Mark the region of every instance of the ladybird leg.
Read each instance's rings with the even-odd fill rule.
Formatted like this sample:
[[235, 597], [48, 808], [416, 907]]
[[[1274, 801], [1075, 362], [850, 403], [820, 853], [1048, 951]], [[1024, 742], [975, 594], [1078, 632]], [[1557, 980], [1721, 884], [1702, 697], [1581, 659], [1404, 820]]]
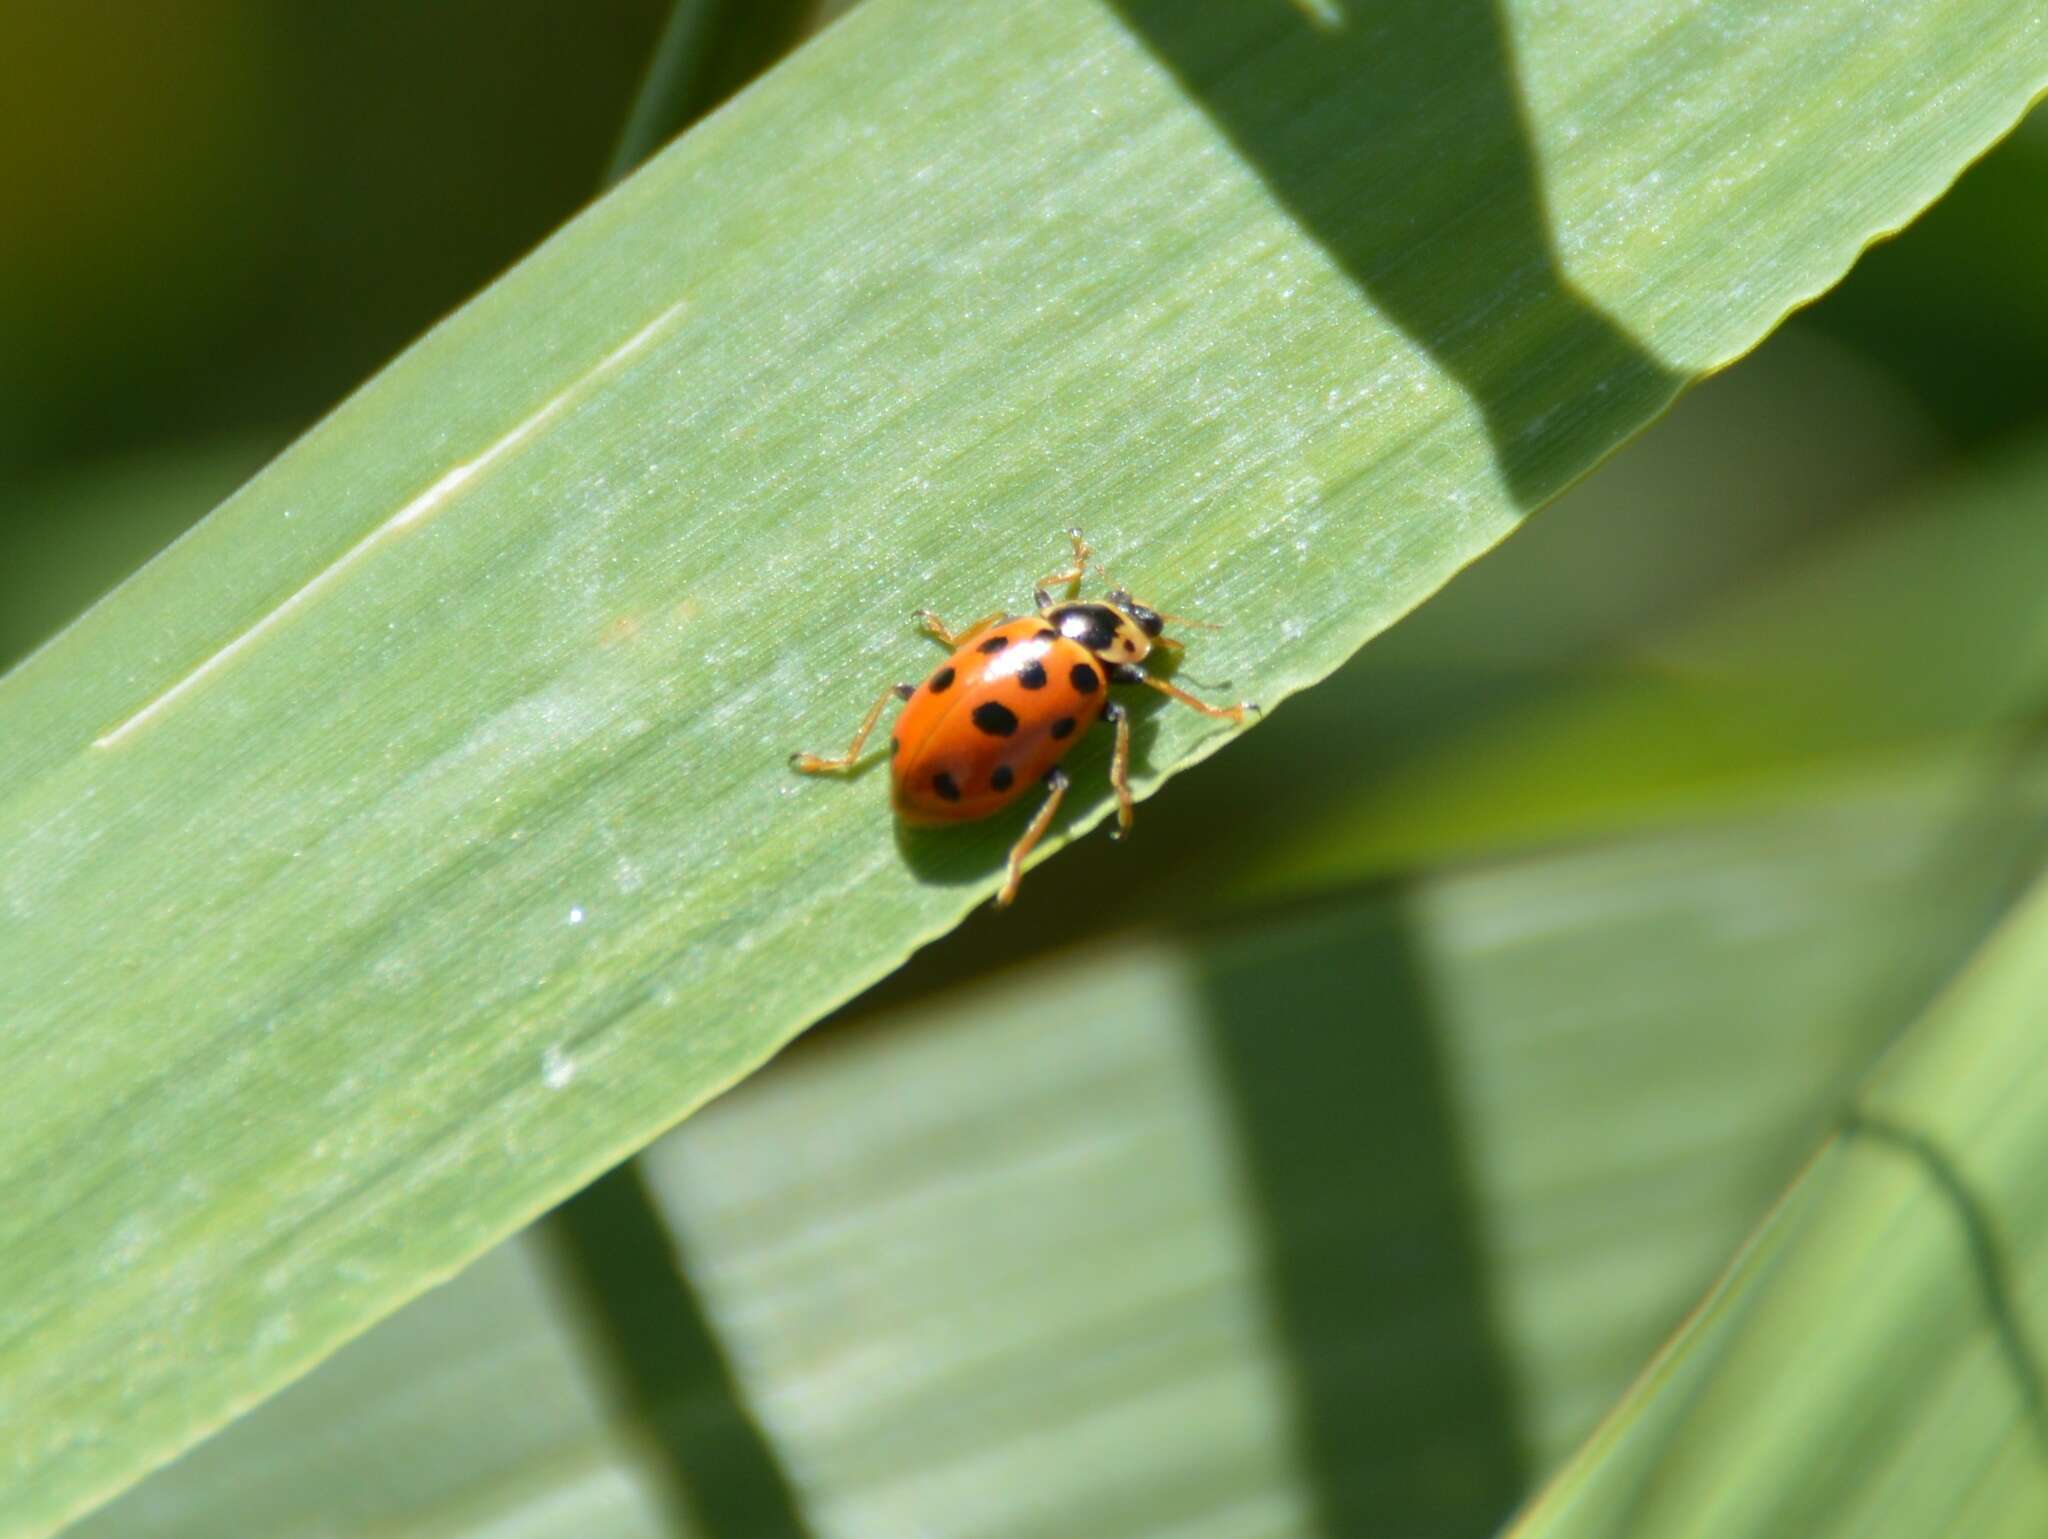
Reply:
[[1062, 769], [1056, 766], [1044, 778], [1049, 790], [1047, 799], [1010, 852], [1006, 879], [994, 901], [996, 907], [1006, 907], [1013, 901], [1021, 881], [1023, 862], [1051, 825], [1069, 784], [1069, 779]]
[[1049, 590], [1064, 586], [1069, 589], [1069, 597], [1075, 596], [1086, 571], [1086, 563], [1092, 552], [1079, 529], [1069, 529], [1067, 533], [1072, 545], [1071, 566], [1065, 570], [1038, 579], [1034, 595], [1041, 609], [1050, 606]]
[[1118, 828], [1112, 837], [1121, 838], [1128, 834], [1132, 825], [1133, 807], [1128, 778], [1130, 751], [1130, 725], [1128, 713], [1120, 703], [1110, 702], [1104, 707], [1102, 719], [1115, 726], [1115, 744], [1109, 775], [1118, 801]]
[[913, 612], [913, 617], [919, 620], [926, 632], [949, 648], [956, 648], [967, 643], [988, 629], [1009, 619], [1007, 613], [998, 611], [984, 616], [957, 631], [947, 626], [943, 620], [930, 610], [920, 609]]
[[802, 752], [791, 754], [789, 763], [802, 773], [819, 773], [840, 771], [852, 768], [857, 761], [865, 742], [875, 727], [884, 708], [892, 696], [905, 701], [909, 700], [917, 688], [914, 684], [900, 683], [888, 687], [879, 695], [867, 712], [843, 754], [828, 757]]
[[1111, 682], [1123, 684], [1143, 684], [1210, 717], [1228, 719], [1241, 726], [1248, 712], [1258, 712], [1261, 708], [1250, 702], [1243, 702], [1235, 706], [1221, 707], [1206, 702], [1165, 680], [1148, 674], [1139, 666], [1128, 664], [1115, 664], [1110, 669]]

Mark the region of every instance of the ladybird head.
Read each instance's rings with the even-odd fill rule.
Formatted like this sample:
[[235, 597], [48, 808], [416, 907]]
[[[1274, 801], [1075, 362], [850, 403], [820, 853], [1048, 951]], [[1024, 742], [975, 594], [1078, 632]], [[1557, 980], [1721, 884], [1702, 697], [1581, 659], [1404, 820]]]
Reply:
[[1106, 603], [1142, 632], [1149, 642], [1160, 639], [1167, 617], [1141, 603], [1125, 590], [1118, 588], [1108, 595]]
[[1162, 617], [1120, 590], [1101, 602], [1073, 601], [1049, 605], [1042, 610], [1043, 619], [1065, 637], [1112, 664], [1138, 664], [1148, 655], [1164, 624]]

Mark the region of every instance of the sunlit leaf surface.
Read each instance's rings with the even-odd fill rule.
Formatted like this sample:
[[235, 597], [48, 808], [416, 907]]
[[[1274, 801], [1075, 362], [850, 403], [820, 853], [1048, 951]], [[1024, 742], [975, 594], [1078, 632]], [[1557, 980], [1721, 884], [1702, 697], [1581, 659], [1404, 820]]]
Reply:
[[[1562, 846], [1386, 880], [1387, 844], [1367, 838], [1325, 852], [1310, 902], [1218, 905], [1239, 868], [1272, 873], [1257, 844], [1212, 851], [1211, 892], [1098, 844], [1042, 875], [1051, 908], [1069, 911], [1064, 947], [1024, 969], [841, 1022], [530, 1234], [88, 1524], [89, 1535], [207, 1535], [249, 1510], [285, 1536], [375, 1520], [401, 1533], [637, 1532], [612, 1506], [624, 1488], [686, 1532], [794, 1535], [1165, 1533], [1345, 1534], [1380, 1521], [1414, 1534], [1483, 1535], [1586, 1434], [1825, 1133], [1864, 1067], [1968, 956], [2031, 864], [2048, 810], [2048, 766], [1990, 731], [2022, 690], [1930, 745], [1914, 707], [1867, 711], [1818, 770], [1797, 751], [1752, 757], [1733, 795], [1724, 777]], [[1982, 570], [2048, 560], [2000, 511], [2031, 506], [2044, 472], [2023, 461], [1993, 478], [1859, 521], [1751, 597], [1752, 583], [1677, 627], [1730, 706], [1767, 700], [1796, 654], [1757, 660], [1727, 619], [1820, 610], [1881, 617], [1911, 598], [1930, 629], [1957, 630], [1985, 589]], [[1185, 790], [1216, 816], [1241, 756], [1275, 777], [1349, 712], [1394, 717], [1411, 687], [1484, 673], [1486, 622], [1510, 599], [1548, 611], [1545, 647], [1584, 633], [1603, 606], [1573, 614], [1557, 555], [1593, 542], [1621, 511], [1589, 485], [1537, 539], [1504, 551], [1487, 605], [1455, 592], [1417, 619], [1405, 657], [1369, 656]], [[1503, 785], [1548, 758], [1569, 722], [1593, 719], [1617, 762], [1653, 759], [1682, 731], [1654, 696], [1632, 713], [1596, 668], [1491, 708], [1468, 700], [1462, 730], [1420, 756], [1468, 757], [1477, 736]], [[1898, 421], [1872, 400], [1832, 428], [1751, 419], [1779, 387], [1729, 381], [1699, 395], [1616, 468], [1630, 489], [1676, 491], [1698, 444], [1747, 421], [1759, 477], [1798, 484], [1797, 456]], [[1377, 782], [1310, 782], [1309, 823], [1368, 829]], [[403, 1440], [422, 1401], [459, 1423], [475, 1446], [414, 1466]], [[1636, 577], [1651, 592], [1696, 571], [1691, 558], [1648, 539]], [[1103, 935], [1087, 903], [1105, 889], [1131, 894], [1152, 919]], [[1892, 560], [1917, 530], [1943, 531], [1955, 555], [1944, 567]], [[1765, 360], [1846, 407], [1853, 378]], [[1017, 935], [1023, 910], [958, 937], [953, 954]], [[499, 1302], [539, 1259], [545, 1313]], [[1969, 1479], [1980, 1426], [1958, 1423], [1952, 1470]], [[1445, 776], [1440, 827], [1473, 790]], [[1987, 660], [1962, 647], [1944, 651], [1960, 680]], [[516, 1372], [532, 1389], [508, 1407], [500, 1385]], [[364, 1480], [397, 1460], [407, 1480]]]

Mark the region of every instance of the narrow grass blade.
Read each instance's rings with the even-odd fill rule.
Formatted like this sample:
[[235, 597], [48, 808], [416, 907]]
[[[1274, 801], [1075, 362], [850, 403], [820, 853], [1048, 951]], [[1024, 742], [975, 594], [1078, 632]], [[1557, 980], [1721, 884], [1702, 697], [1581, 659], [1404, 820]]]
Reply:
[[796, 42], [816, 9], [810, 0], [769, 0], [737, 5], [733, 0], [674, 0], [604, 176], [607, 187], [619, 181], [682, 130], [750, 80]]
[[1513, 1533], [1522, 1539], [1550, 1536], [1809, 1536], [2034, 1535], [2048, 1525], [2048, 1120], [2048, 1020], [2048, 885], [2020, 909], [1858, 1097], [1838, 1132], [1684, 1330]]

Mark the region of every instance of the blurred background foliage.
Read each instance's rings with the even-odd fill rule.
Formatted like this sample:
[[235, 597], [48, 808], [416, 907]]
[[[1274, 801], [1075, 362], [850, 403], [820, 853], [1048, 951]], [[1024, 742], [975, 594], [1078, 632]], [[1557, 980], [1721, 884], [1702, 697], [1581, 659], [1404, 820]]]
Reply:
[[[1040, 872], [1014, 915], [978, 915], [706, 1115], [87, 1525], [89, 1533], [796, 1533], [1361, 1532], [1484, 1534], [1582, 1438], [1782, 1190], [1871, 1063], [1971, 952], [2036, 867], [2043, 805], [2040, 491], [2048, 488], [2048, 120], [2038, 113], [1920, 221], [1341, 673], [1159, 800], [1128, 851], [1093, 840]], [[7, 12], [1, 125], [0, 344], [0, 666], [17, 661], [598, 191], [665, 26], [703, 28], [681, 117], [706, 108], [843, 5], [752, 7], [629, 0], [79, 7], [32, 1]]]

